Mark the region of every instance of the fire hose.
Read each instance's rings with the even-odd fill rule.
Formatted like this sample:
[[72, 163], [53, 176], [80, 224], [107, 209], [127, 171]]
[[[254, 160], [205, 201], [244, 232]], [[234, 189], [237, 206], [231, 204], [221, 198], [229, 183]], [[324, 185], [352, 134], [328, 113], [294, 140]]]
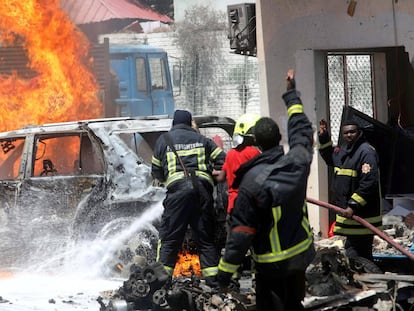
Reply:
[[[410, 260], [414, 261], [414, 254], [397, 243], [389, 236], [382, 231], [375, 227], [364, 219], [354, 214], [351, 218], [370, 230], [388, 243], [403, 254], [407, 256]], [[329, 203], [311, 198], [306, 197], [307, 202], [320, 206], [332, 210], [338, 214], [342, 214], [343, 209], [339, 207]]]

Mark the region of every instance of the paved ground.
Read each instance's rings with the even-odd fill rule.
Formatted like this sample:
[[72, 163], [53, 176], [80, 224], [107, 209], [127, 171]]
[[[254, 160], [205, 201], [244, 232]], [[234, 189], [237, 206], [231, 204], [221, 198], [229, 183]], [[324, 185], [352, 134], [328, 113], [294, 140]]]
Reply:
[[43, 311], [90, 310], [99, 310], [100, 306], [96, 299], [100, 296], [105, 296], [105, 292], [118, 289], [122, 284], [122, 280], [83, 279], [75, 274], [71, 276], [67, 275], [54, 276], [50, 275], [24, 274], [6, 274], [4, 273], [0, 275], [0, 295], [2, 299], [0, 302], [0, 310], [9, 311], [23, 311], [36, 310]]

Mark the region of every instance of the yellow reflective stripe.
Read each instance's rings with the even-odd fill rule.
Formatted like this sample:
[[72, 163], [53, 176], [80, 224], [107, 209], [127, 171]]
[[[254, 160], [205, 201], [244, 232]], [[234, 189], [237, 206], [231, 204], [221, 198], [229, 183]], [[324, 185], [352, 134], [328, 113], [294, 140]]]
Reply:
[[365, 199], [356, 193], [353, 193], [351, 197], [353, 199], [357, 202], [362, 206], [366, 205], [367, 203]]
[[330, 141], [324, 144], [319, 144], [319, 150], [325, 149], [325, 148], [333, 145], [333, 143], [334, 142]]
[[272, 229], [270, 235], [269, 235], [272, 252], [264, 254], [257, 254], [253, 253], [252, 257], [256, 262], [261, 263], [270, 263], [285, 260], [303, 252], [306, 251], [313, 242], [312, 233], [309, 226], [309, 221], [306, 216], [306, 201], [304, 201], [303, 209], [304, 215], [301, 224], [307, 234], [307, 238], [301, 242], [295, 245], [288, 249], [284, 250], [281, 249], [279, 236], [276, 229], [277, 227], [277, 223], [280, 219], [282, 215], [280, 206], [272, 208], [273, 217], [275, 221], [275, 225]]
[[218, 267], [218, 269], [225, 272], [233, 274], [234, 273], [235, 273], [240, 266], [241, 265], [236, 265], [229, 263], [225, 262], [221, 257]]
[[167, 152], [166, 154], [167, 164], [167, 168], [168, 172], [173, 173], [176, 171], [176, 157], [174, 153], [175, 152]]
[[196, 176], [201, 177], [205, 179], [207, 179], [207, 180], [214, 188], [214, 182], [212, 177], [209, 173], [200, 171], [196, 171]]
[[175, 268], [164, 265], [164, 268], [168, 274], [169, 275], [171, 276], [173, 274], [174, 270], [174, 269]]
[[312, 230], [311, 232], [309, 220], [305, 215], [307, 215], [307, 204], [305, 199], [303, 207], [303, 212], [304, 216], [302, 220], [302, 226], [305, 231], [306, 233], [307, 231], [308, 236], [312, 235]]
[[357, 176], [357, 172], [356, 170], [348, 169], [343, 169], [338, 167], [334, 167], [334, 171], [336, 175], [340, 175], [352, 177], [356, 177]]
[[294, 114], [303, 113], [303, 105], [301, 104], [296, 104], [289, 106], [287, 112], [288, 114], [288, 118], [289, 118]]
[[[184, 172], [180, 171], [181, 172], [178, 172], [170, 174], [169, 175], [166, 182], [165, 181], [165, 186], [167, 186], [172, 183], [178, 180], [186, 178], [185, 177]], [[195, 172], [196, 176], [206, 179], [212, 186], [214, 186], [214, 182], [213, 179], [209, 173], [200, 171], [197, 171]]]
[[196, 155], [197, 157], [202, 153], [204, 153], [204, 148], [192, 148], [194, 149], [184, 150], [177, 150], [177, 152], [180, 157]]
[[[358, 222], [352, 219], [349, 219], [339, 215], [336, 215], [336, 220], [339, 224], [340, 223], [347, 225], [356, 225], [360, 226], [362, 225]], [[382, 220], [382, 216], [380, 215], [371, 217], [367, 218], [364, 218], [364, 221], [365, 220], [371, 224], [380, 223]]]
[[262, 254], [258, 255], [253, 253], [252, 257], [256, 262], [261, 263], [270, 263], [285, 260], [295, 256], [307, 250], [312, 243], [313, 243], [312, 236], [308, 236], [308, 238], [290, 248], [277, 253], [270, 253]]
[[[157, 246], [156, 261], [159, 262], [160, 254], [160, 250], [162, 242], [161, 240], [158, 240]], [[165, 265], [163, 265], [165, 270], [166, 270], [166, 271], [171, 277], [172, 273], [173, 275], [174, 267], [170, 267]]]
[[270, 244], [273, 253], [274, 252], [278, 252], [282, 249], [281, 248], [277, 227], [277, 224], [280, 219], [282, 214], [280, 205], [272, 208], [272, 213], [274, 221], [274, 225], [269, 234]]
[[202, 171], [206, 171], [207, 169], [206, 158], [205, 153], [205, 149], [203, 148], [197, 148], [196, 153], [197, 154], [197, 158], [198, 170]]
[[202, 273], [204, 277], [208, 277], [217, 275], [218, 271], [218, 267], [216, 266], [214, 267], [210, 267], [202, 269]]
[[154, 164], [156, 166], [161, 167], [162, 163], [161, 161], [154, 156], [152, 156], [152, 164]]
[[178, 180], [186, 178], [185, 177], [184, 172], [178, 172], [170, 174], [169, 175], [166, 182], [165, 181], [165, 186], [167, 186], [172, 183]]
[[210, 156], [212, 160], [216, 159], [216, 158], [222, 151], [223, 150], [217, 147], [211, 154]]
[[[366, 228], [344, 228], [335, 226], [334, 229], [334, 233], [338, 234], [353, 235], [359, 235], [374, 234], [370, 229]], [[375, 228], [382, 230], [383, 228], [383, 226], [380, 226]]]

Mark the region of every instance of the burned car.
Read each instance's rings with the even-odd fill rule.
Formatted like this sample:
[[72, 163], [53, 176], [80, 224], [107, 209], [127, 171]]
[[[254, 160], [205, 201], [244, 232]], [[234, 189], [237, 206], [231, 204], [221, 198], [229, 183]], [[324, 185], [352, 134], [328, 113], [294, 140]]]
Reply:
[[[92, 240], [105, 229], [106, 234], [116, 230], [140, 215], [151, 206], [162, 202], [165, 192], [164, 188], [154, 186], [150, 171], [152, 152], [156, 139], [163, 133], [170, 130], [172, 119], [152, 117], [153, 118], [130, 118], [102, 119], [50, 124], [25, 128], [0, 134], [0, 233], [3, 237], [0, 243], [1, 263], [17, 265], [22, 258], [47, 257], [46, 249], [56, 249], [71, 240]], [[217, 135], [217, 129], [212, 132], [213, 127], [221, 127], [218, 134], [226, 144], [230, 145], [230, 135], [235, 122], [230, 119], [214, 117], [193, 117], [201, 131], [206, 130], [208, 135]]]

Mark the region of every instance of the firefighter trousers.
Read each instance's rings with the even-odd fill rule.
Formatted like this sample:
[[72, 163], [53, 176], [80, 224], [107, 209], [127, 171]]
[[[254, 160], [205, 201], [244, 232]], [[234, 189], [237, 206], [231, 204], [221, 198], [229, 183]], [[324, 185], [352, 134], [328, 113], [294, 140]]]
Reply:
[[164, 209], [159, 230], [160, 246], [158, 256], [158, 260], [164, 265], [173, 269], [176, 263], [177, 256], [186, 234], [188, 227], [190, 224], [199, 254], [201, 270], [217, 267], [219, 259], [219, 254], [214, 242], [214, 230], [215, 226], [212, 190], [212, 186], [199, 180], [198, 191], [179, 181], [170, 186], [167, 190], [167, 194], [163, 203]]

